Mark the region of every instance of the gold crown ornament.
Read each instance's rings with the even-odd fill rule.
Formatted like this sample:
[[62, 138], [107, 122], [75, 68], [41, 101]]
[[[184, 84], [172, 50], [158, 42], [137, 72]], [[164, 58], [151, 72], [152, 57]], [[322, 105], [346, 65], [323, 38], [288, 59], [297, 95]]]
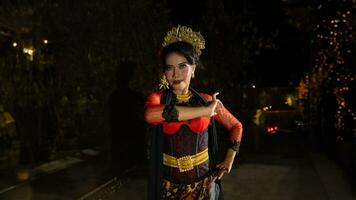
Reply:
[[205, 48], [205, 41], [202, 35], [198, 32], [193, 31], [192, 29], [185, 26], [183, 26], [177, 25], [179, 26], [173, 28], [169, 31], [165, 37], [163, 42], [162, 45], [164, 47], [175, 42], [184, 41], [190, 43], [194, 48], [194, 49], [198, 56], [200, 56], [202, 52], [200, 51]]

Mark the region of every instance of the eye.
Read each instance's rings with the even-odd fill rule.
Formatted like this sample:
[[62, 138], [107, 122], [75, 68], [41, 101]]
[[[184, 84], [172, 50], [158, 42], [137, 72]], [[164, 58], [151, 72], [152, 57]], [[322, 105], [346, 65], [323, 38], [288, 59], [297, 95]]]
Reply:
[[183, 63], [178, 66], [180, 67], [178, 68], [183, 69], [187, 66], [186, 63]]
[[169, 65], [166, 65], [164, 70], [167, 71], [169, 71], [173, 69], [173, 67]]

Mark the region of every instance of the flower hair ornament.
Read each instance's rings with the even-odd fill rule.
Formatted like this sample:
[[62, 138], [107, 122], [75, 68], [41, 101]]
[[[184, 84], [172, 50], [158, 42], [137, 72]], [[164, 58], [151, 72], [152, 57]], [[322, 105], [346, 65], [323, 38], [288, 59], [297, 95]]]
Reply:
[[162, 76], [160, 78], [159, 84], [159, 88], [160, 90], [169, 89], [169, 83], [165, 75], [166, 74], [162, 74]]
[[200, 56], [202, 52], [200, 51], [205, 48], [205, 41], [202, 35], [198, 32], [193, 31], [192, 29], [185, 26], [182, 26], [178, 25], [177, 27], [173, 27], [166, 35], [162, 44], [162, 47], [165, 47], [175, 42], [184, 41], [190, 43], [194, 48], [194, 49], [198, 56]]

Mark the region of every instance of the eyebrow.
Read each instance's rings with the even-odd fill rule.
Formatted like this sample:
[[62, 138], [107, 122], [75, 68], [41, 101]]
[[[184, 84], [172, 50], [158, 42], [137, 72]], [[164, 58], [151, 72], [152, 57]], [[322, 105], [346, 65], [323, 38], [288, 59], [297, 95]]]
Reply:
[[[188, 62], [186, 60], [185, 62], [179, 63], [178, 66], [184, 64], [188, 64]], [[174, 66], [172, 65], [165, 65], [168, 66]]]

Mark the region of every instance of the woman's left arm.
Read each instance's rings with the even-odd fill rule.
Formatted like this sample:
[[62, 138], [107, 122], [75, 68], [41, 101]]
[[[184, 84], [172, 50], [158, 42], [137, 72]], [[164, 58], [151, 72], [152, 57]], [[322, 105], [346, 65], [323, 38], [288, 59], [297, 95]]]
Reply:
[[215, 117], [214, 117], [216, 121], [220, 123], [229, 130], [230, 144], [230, 145], [226, 153], [226, 155], [224, 161], [220, 163], [216, 166], [221, 171], [218, 175], [218, 179], [219, 179], [223, 176], [225, 172], [229, 173], [231, 170], [234, 160], [235, 157], [239, 150], [242, 133], [243, 128], [241, 122], [235, 117], [224, 107], [222, 103], [221, 103], [219, 104], [218, 104], [215, 111], [216, 113]]

